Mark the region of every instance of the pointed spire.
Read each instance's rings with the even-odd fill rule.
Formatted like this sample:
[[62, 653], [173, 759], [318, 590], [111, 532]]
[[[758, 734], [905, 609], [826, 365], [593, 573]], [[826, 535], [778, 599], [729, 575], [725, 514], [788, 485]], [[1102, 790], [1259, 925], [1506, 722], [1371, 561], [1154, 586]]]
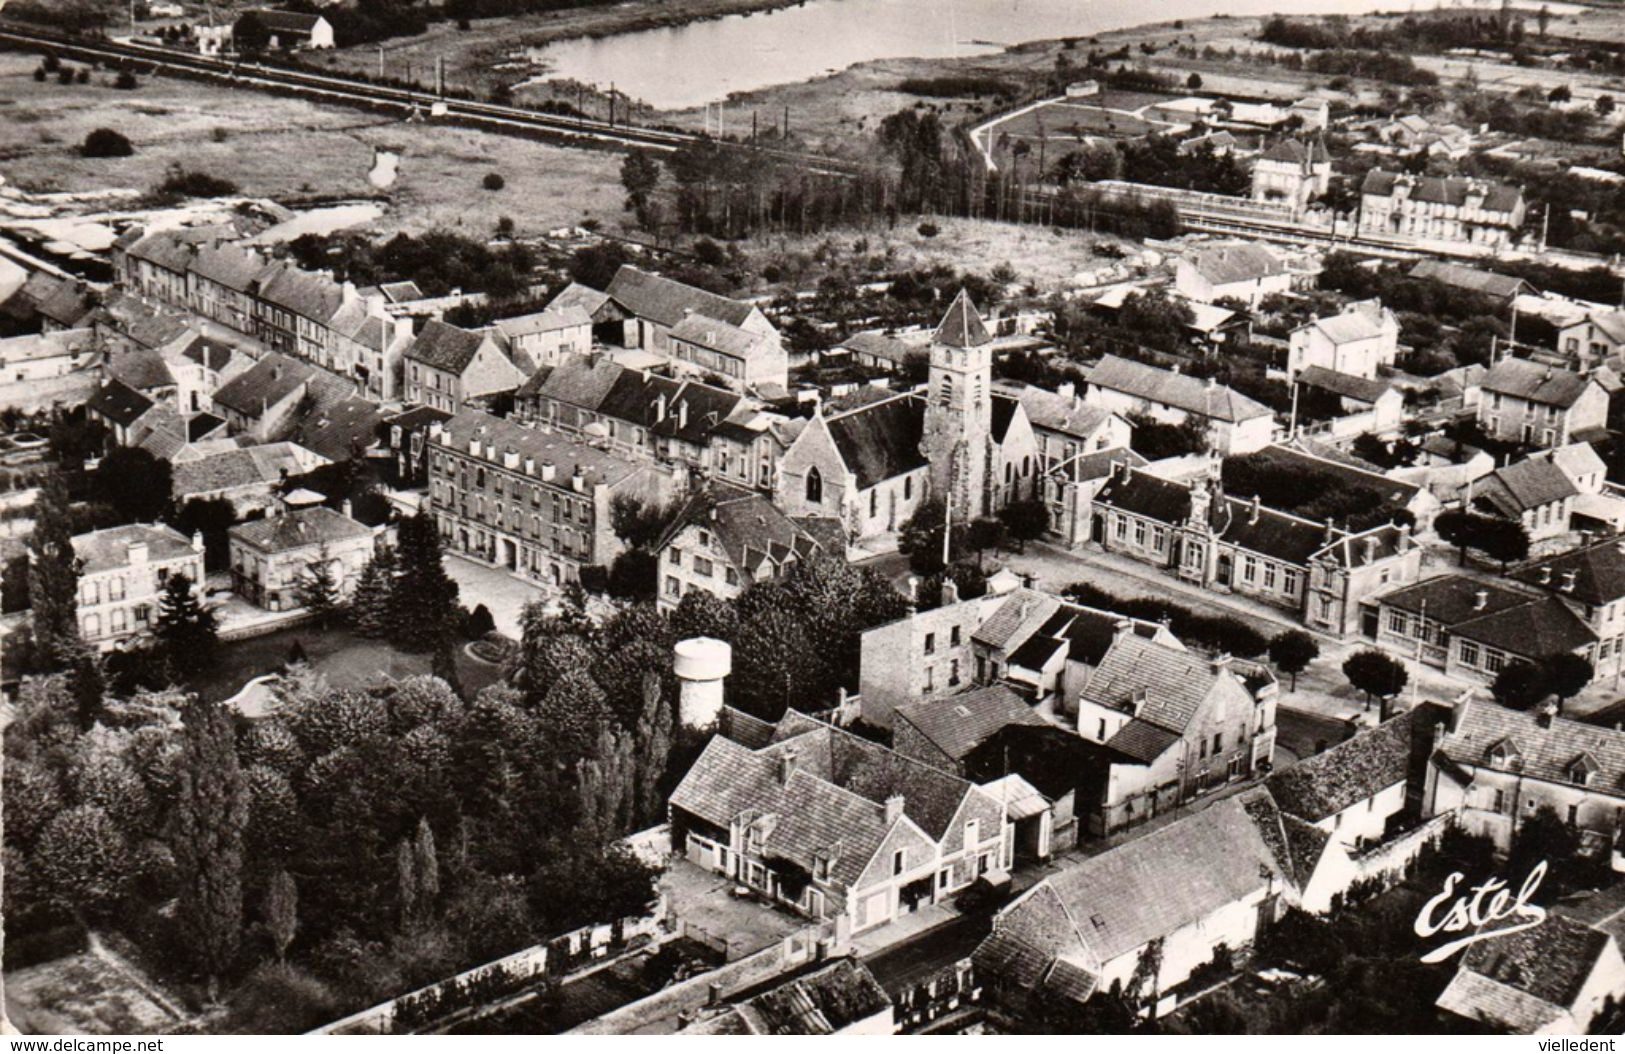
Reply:
[[965, 290], [961, 289], [945, 315], [935, 334], [935, 342], [955, 348], [970, 348], [989, 343], [992, 339], [984, 325], [981, 316]]

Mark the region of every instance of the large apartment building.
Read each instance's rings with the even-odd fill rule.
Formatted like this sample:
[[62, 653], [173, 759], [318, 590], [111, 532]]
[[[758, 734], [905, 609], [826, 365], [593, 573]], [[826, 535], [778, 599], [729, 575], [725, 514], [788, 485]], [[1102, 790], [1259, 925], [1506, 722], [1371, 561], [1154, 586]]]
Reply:
[[448, 549], [541, 583], [558, 586], [578, 580], [582, 566], [608, 566], [624, 547], [611, 526], [611, 502], [620, 496], [661, 504], [681, 489], [676, 475], [648, 461], [635, 461], [562, 435], [548, 433], [477, 411], [464, 411], [443, 424], [430, 425], [428, 467], [431, 507]]
[[1526, 206], [1522, 188], [1483, 180], [1451, 177], [1416, 176], [1374, 169], [1367, 173], [1362, 184], [1358, 224], [1361, 233], [1384, 234], [1415, 240], [1471, 244], [1499, 248], [1510, 248], [1525, 218]]

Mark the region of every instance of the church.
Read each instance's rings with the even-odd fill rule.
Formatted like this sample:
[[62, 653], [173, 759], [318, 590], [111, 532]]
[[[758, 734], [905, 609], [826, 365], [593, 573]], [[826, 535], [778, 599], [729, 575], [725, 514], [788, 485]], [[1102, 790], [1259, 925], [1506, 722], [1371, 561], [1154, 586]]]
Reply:
[[929, 378], [924, 390], [901, 393], [849, 410], [828, 414], [820, 407], [784, 455], [779, 481], [778, 503], [791, 517], [816, 516], [840, 519], [850, 544], [861, 547], [894, 534], [923, 502], [934, 496], [946, 502], [956, 523], [990, 516], [1011, 502], [1035, 498], [1038, 490], [1037, 443], [1021, 401], [992, 388], [993, 339], [968, 295], [961, 290], [935, 332], [929, 348]]

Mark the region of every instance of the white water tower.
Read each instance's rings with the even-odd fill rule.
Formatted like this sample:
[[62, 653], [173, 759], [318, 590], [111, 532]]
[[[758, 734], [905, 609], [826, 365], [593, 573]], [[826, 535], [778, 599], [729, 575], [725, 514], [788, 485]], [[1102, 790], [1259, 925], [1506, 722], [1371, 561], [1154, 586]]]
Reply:
[[677, 642], [674, 651], [674, 671], [679, 680], [679, 721], [682, 726], [696, 730], [714, 729], [724, 702], [724, 681], [731, 672], [731, 646], [726, 642], [706, 637], [697, 637]]

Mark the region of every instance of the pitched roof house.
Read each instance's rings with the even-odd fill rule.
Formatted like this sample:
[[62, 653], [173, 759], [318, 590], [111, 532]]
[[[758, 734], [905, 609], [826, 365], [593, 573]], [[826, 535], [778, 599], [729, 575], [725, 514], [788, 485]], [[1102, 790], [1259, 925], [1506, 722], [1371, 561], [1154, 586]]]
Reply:
[[429, 319], [405, 352], [405, 400], [451, 413], [458, 413], [466, 406], [492, 396], [516, 391], [526, 379], [509, 357], [490, 330], [468, 331], [437, 319]]
[[1213, 448], [1225, 456], [1250, 453], [1272, 442], [1275, 429], [1273, 412], [1268, 407], [1224, 385], [1108, 354], [1088, 373], [1088, 401], [1126, 417], [1142, 413], [1164, 423], [1184, 423], [1188, 421], [1207, 428]]
[[[814, 535], [784, 514], [765, 495], [715, 483], [690, 496], [654, 547], [659, 563], [658, 606], [663, 610], [674, 610], [684, 594], [698, 590], [726, 600], [735, 598], [753, 583], [779, 577], [798, 564], [826, 551]], [[829, 554], [844, 560], [844, 550]]]

